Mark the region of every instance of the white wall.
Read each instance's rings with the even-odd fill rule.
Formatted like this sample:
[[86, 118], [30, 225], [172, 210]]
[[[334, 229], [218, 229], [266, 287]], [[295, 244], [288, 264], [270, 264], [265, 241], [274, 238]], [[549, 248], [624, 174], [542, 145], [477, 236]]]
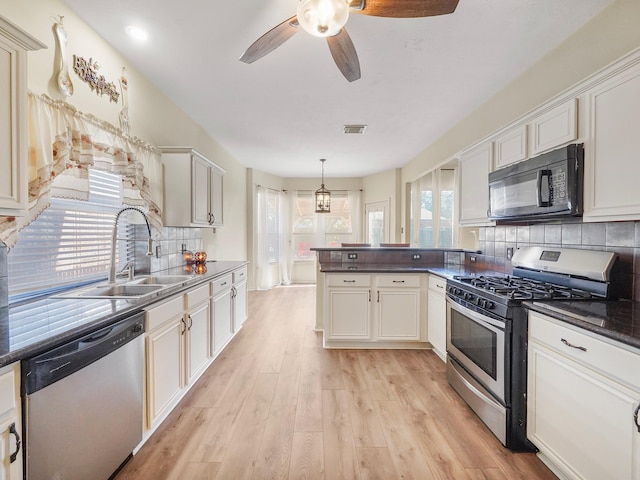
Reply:
[[64, 100], [79, 110], [119, 127], [118, 114], [123, 105], [110, 102], [107, 96], [98, 96], [71, 70], [71, 74], [75, 89], [73, 96], [66, 98], [57, 90], [53, 77], [56, 68], [55, 57], [55, 38], [52, 30], [53, 22], [52, 16], [63, 15], [65, 29], [68, 36], [69, 62], [74, 54], [88, 59], [92, 58], [100, 64], [99, 72], [117, 85], [123, 67], [127, 69], [129, 110], [131, 134], [157, 146], [164, 145], [192, 146], [226, 170], [224, 181], [224, 225], [214, 233], [212, 229], [204, 229], [202, 236], [204, 247], [212, 258], [223, 260], [242, 260], [247, 258], [246, 168], [227, 152], [192, 119], [180, 109], [86, 24], [81, 20], [60, 0], [0, 0], [0, 14], [46, 44], [48, 49], [28, 53], [28, 88], [36, 94], [46, 94], [55, 100]]
[[[401, 241], [401, 206], [402, 202], [401, 175], [401, 169], [393, 169], [363, 178], [363, 187], [364, 191], [363, 200], [363, 209], [367, 204], [386, 201], [389, 202], [389, 241], [393, 243]], [[363, 226], [363, 232], [365, 231]]]

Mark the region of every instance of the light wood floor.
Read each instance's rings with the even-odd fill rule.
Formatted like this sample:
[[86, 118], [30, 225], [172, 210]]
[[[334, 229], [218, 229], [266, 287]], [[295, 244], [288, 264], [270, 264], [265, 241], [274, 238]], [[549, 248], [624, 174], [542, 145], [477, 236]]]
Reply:
[[431, 351], [389, 350], [323, 350], [321, 333], [314, 332], [315, 286], [294, 286], [249, 293], [249, 317], [242, 330], [197, 383], [160, 428], [117, 476], [117, 480], [134, 479], [228, 480], [243, 479], [365, 479], [528, 480], [557, 478], [532, 454], [515, 454], [505, 449], [447, 384], [443, 362]]

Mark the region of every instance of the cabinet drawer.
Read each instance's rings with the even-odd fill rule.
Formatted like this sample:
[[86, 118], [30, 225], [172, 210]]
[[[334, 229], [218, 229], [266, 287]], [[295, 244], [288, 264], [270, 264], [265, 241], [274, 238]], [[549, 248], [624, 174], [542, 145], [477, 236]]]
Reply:
[[194, 306], [206, 300], [210, 297], [210, 284], [207, 284], [196, 288], [186, 293], [186, 304], [187, 308]]
[[327, 285], [331, 287], [369, 287], [371, 284], [371, 275], [356, 275], [346, 274], [344, 275], [331, 275], [327, 276]]
[[0, 416], [2, 416], [16, 407], [16, 393], [15, 386], [16, 377], [14, 372], [12, 370], [0, 375]]
[[444, 278], [434, 275], [429, 275], [429, 289], [436, 293], [444, 295], [446, 291], [446, 281]]
[[212, 284], [212, 295], [216, 295], [223, 291], [230, 289], [232, 284], [232, 274], [227, 274], [216, 279], [212, 281], [211, 286]]
[[378, 276], [376, 282], [378, 287], [420, 287], [420, 275], [392, 275], [386, 274]]
[[531, 340], [539, 342], [566, 356], [582, 363], [588, 367], [600, 372], [609, 377], [615, 377], [635, 389], [640, 389], [640, 352], [635, 353], [625, 346], [608, 339], [600, 338], [591, 333], [548, 317], [529, 311], [529, 336]]
[[243, 267], [243, 268], [237, 270], [233, 272], [233, 283], [235, 284], [239, 283], [243, 281], [247, 278], [247, 267]]
[[151, 308], [147, 309], [146, 322], [146, 331], [149, 332], [165, 323], [167, 321], [179, 315], [181, 315], [184, 309], [184, 299], [183, 295], [179, 295], [159, 305], [155, 305]]

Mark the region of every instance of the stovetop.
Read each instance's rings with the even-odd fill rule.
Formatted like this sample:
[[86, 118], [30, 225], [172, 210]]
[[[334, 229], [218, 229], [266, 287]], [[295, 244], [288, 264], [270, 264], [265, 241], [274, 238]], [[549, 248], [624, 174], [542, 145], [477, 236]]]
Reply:
[[462, 283], [473, 287], [479, 290], [478, 295], [485, 291], [509, 300], [532, 300], [589, 299], [594, 298], [593, 294], [587, 291], [533, 279], [515, 276], [508, 275], [504, 276], [457, 277], [456, 280]]

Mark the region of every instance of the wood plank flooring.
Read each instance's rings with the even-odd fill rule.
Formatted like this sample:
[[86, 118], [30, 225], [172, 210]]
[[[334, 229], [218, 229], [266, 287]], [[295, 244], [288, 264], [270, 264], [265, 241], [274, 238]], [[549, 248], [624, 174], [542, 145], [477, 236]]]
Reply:
[[556, 480], [555, 476], [532, 454], [513, 453], [503, 447], [446, 382], [444, 363], [430, 351], [394, 350], [326, 350], [322, 348], [322, 334], [313, 331], [315, 308], [315, 286], [290, 286], [249, 293], [249, 317], [240, 332], [209, 368], [163, 424], [115, 479], [248, 480], [277, 479], [374, 480], [410, 479], [467, 480]]

